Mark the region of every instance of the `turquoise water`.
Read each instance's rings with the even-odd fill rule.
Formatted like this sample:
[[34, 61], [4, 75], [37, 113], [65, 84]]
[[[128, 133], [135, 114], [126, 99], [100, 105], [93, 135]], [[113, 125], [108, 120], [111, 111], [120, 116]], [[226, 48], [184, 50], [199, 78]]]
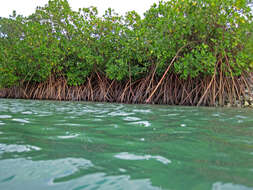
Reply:
[[207, 189], [218, 190], [246, 190], [253, 189], [253, 110], [245, 109], [200, 108], [190, 107], [179, 107], [144, 105], [132, 105], [74, 102], [35, 101], [25, 100], [14, 100], [0, 99], [0, 190], [36, 190], [57, 189], [61, 190], [102, 189], [110, 190], [119, 189], [141, 189], [203, 190]]

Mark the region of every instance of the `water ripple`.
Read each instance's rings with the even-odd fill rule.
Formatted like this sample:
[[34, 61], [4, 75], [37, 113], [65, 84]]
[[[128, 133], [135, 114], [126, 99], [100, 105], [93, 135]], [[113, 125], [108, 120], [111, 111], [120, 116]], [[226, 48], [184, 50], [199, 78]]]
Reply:
[[15, 118], [11, 120], [22, 123], [30, 123], [28, 120], [24, 119], [15, 119]]
[[[252, 148], [253, 142], [252, 109], [238, 109], [179, 107], [155, 105], [134, 105], [80, 102], [29, 101], [0, 99], [0, 189], [28, 189], [32, 186], [41, 189], [151, 189], [184, 189], [195, 189], [199, 187], [203, 189], [223, 190], [227, 189], [236, 190], [240, 189], [247, 190], [253, 186], [252, 176], [253, 172], [253, 152]], [[172, 183], [167, 179], [172, 179], [177, 183]]]
[[28, 115], [34, 114], [30, 111], [27, 111], [23, 112], [20, 113]]
[[228, 183], [217, 182], [213, 184], [212, 189], [213, 190], [252, 190], [252, 188], [247, 187], [243, 185], [238, 184]]
[[147, 160], [154, 159], [164, 164], [168, 164], [171, 163], [171, 160], [169, 160], [161, 156], [144, 155], [143, 156], [127, 153], [129, 152], [123, 152], [118, 154], [117, 154], [113, 157], [124, 160]]
[[135, 121], [142, 120], [140, 118], [136, 117], [126, 117], [122, 120], [129, 121]]
[[235, 117], [241, 119], [247, 119], [248, 117], [240, 115], [236, 115]]
[[53, 124], [56, 126], [74, 126], [78, 127], [82, 125], [81, 124], [73, 123], [62, 123], [62, 121], [63, 120], [59, 121], [60, 123], [61, 121], [61, 123]]
[[136, 122], [132, 122], [131, 124], [136, 125], [140, 125], [146, 127], [150, 127], [151, 125], [152, 124], [148, 121], [140, 121]]
[[9, 115], [0, 115], [0, 119], [8, 119], [13, 117]]
[[23, 152], [27, 152], [35, 150], [37, 151], [41, 150], [41, 148], [34, 146], [28, 145], [24, 145], [8, 144], [10, 145], [4, 144], [0, 144], [0, 153], [9, 152], [19, 152], [17, 153]]
[[117, 111], [115, 112], [111, 112], [107, 115], [112, 116], [127, 116], [135, 114], [133, 113], [124, 112], [120, 111]]
[[151, 113], [153, 112], [149, 109], [134, 109], [131, 111], [135, 112], [142, 113]]
[[78, 137], [80, 135], [78, 134], [72, 134], [74, 135], [62, 136], [58, 136], [58, 138], [64, 139], [68, 139]]

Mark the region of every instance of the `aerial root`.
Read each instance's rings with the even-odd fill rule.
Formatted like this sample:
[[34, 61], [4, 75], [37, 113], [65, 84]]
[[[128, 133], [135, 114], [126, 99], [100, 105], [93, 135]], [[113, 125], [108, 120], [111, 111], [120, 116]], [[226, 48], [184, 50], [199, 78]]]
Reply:
[[219, 75], [215, 74], [211, 77], [209, 76], [194, 78], [181, 79], [178, 75], [170, 73], [166, 73], [161, 80], [151, 72], [149, 75], [143, 78], [133, 81], [128, 80], [124, 82], [120, 82], [115, 80], [111, 80], [99, 73], [88, 78], [85, 84], [78, 86], [69, 86], [66, 79], [62, 78], [56, 80], [52, 78], [44, 83], [30, 84], [23, 85], [23, 87], [14, 87], [7, 89], [2, 89], [0, 92], [0, 97], [5, 98], [41, 99], [52, 100], [79, 101], [117, 102], [126, 103], [140, 103], [163, 104], [176, 105], [209, 106], [224, 105], [228, 103], [234, 105], [238, 100], [241, 101], [250, 89], [251, 80], [247, 80], [249, 77], [249, 73], [243, 73], [240, 77], [232, 76], [227, 76], [220, 71], [217, 71]]

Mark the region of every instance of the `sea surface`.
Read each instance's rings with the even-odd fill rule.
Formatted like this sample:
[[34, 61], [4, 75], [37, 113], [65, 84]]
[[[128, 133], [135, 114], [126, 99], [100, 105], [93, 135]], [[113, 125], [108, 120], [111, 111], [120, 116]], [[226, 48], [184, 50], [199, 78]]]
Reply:
[[45, 101], [0, 99], [0, 190], [7, 190], [101, 190], [147, 190], [152, 189], [157, 190], [161, 189], [182, 190], [253, 190], [253, 109], [190, 107], [181, 107], [161, 105], [133, 105], [83, 102], [67, 102]]

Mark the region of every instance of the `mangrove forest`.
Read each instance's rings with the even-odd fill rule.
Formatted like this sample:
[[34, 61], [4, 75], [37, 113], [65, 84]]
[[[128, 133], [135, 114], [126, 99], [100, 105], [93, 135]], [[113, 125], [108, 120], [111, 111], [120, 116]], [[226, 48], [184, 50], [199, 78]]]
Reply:
[[38, 7], [34, 13], [28, 16], [22, 16], [15, 12], [7, 18], [0, 17], [0, 97], [13, 98], [91, 101], [131, 103], [149, 103], [153, 104], [222, 106], [228, 104], [235, 105], [237, 101], [244, 102], [246, 97], [252, 95], [253, 47], [253, 23], [252, 2], [245, 0], [176, 0], [162, 1], [153, 5], [141, 17], [136, 11], [131, 11], [122, 16], [110, 8], [100, 17], [96, 7], [82, 8], [78, 10], [72, 10], [67, 0], [50, 0], [44, 7]]

